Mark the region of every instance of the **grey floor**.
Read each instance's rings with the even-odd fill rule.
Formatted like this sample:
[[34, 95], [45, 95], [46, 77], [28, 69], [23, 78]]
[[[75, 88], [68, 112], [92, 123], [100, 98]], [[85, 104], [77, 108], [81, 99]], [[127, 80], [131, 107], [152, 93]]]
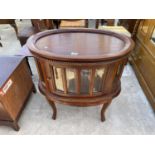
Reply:
[[[103, 124], [100, 120], [100, 112], [101, 108], [100, 106], [92, 107], [85, 107], [83, 108], [67, 106], [57, 103], [58, 116], [56, 121], [51, 119], [51, 109], [44, 97], [40, 93], [32, 94], [25, 109], [24, 110], [19, 120], [20, 130], [21, 131], [17, 132], [8, 127], [4, 126], [0, 126], [0, 134], [11, 134], [15, 135], [30, 134], [155, 134], [155, 116], [140, 86], [130, 65], [128, 64], [125, 68], [122, 78], [122, 90], [120, 95], [116, 98], [113, 101], [106, 113], [106, 120]], [[0, 47], [0, 55], [12, 55], [17, 54], [21, 47], [19, 42], [17, 39], [13, 28], [8, 25], [0, 25], [0, 31], [1, 41], [4, 47]], [[33, 58], [29, 59], [34, 76], [33, 79], [37, 87], [38, 76], [36, 69]], [[27, 24], [27, 21], [24, 22]]]

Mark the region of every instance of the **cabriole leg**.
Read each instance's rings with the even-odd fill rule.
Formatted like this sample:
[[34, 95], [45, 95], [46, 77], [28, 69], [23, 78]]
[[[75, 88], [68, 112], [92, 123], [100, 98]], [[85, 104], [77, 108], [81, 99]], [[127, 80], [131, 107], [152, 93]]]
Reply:
[[105, 120], [105, 112], [107, 108], [111, 102], [111, 101], [111, 100], [104, 103], [102, 108], [101, 111], [101, 121], [104, 122]]
[[17, 122], [15, 120], [12, 125], [12, 126], [15, 131], [19, 131], [20, 127], [19, 127]]
[[56, 106], [54, 102], [48, 99], [47, 99], [52, 108], [53, 112], [52, 119], [55, 120], [57, 115], [57, 111]]
[[33, 93], [37, 93], [37, 90], [34, 83], [33, 85], [33, 90], [32, 88]]

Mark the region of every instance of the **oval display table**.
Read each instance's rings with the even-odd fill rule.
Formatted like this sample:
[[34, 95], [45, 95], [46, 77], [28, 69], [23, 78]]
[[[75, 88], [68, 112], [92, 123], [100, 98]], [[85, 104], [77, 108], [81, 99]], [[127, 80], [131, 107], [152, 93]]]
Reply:
[[60, 30], [47, 31], [39, 33], [29, 38], [27, 46], [32, 54], [35, 58], [40, 80], [39, 81], [39, 89], [41, 93], [45, 95], [51, 106], [53, 110], [53, 119], [56, 119], [56, 112], [57, 114], [55, 103], [58, 102], [74, 106], [93, 106], [103, 104], [101, 112], [101, 120], [104, 121], [105, 120], [104, 113], [106, 109], [111, 102], [113, 98], [119, 94], [121, 89], [120, 80], [125, 63], [126, 64], [128, 56], [130, 53], [134, 45], [133, 41], [129, 38], [123, 35], [107, 31], [91, 29], [64, 29]]

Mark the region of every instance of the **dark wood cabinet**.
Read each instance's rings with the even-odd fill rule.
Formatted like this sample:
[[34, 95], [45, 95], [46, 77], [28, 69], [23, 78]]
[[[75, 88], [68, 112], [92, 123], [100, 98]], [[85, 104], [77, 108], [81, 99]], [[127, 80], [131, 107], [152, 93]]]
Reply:
[[130, 61], [133, 66], [134, 69], [140, 83], [144, 91], [154, 110], [155, 112], [155, 20], [151, 19], [153, 20], [141, 20], [139, 25], [135, 40], [136, 42], [136, 46], [133, 53], [131, 55]]
[[2, 56], [4, 57], [0, 57], [0, 125], [7, 125], [12, 127], [16, 130], [19, 130], [19, 127], [17, 123], [19, 117], [25, 105], [26, 101], [33, 90], [35, 92], [35, 88], [31, 78], [30, 72], [25, 58], [24, 57], [14, 56], [8, 57]]
[[53, 114], [52, 118], [56, 119], [57, 112], [55, 104], [60, 103], [66, 104], [74, 106], [93, 106], [101, 104], [103, 105], [101, 112], [101, 121], [105, 121], [104, 113], [108, 106], [111, 102], [113, 98], [119, 94], [121, 90], [121, 84], [120, 79], [125, 65], [127, 61], [128, 56], [133, 48], [134, 45], [132, 40], [126, 36], [112, 32], [103, 30], [87, 29], [58, 29], [60, 30], [47, 31], [37, 34], [28, 39], [27, 45], [32, 54], [35, 58], [38, 71], [39, 75], [39, 89], [46, 98], [50, 104], [53, 110]]

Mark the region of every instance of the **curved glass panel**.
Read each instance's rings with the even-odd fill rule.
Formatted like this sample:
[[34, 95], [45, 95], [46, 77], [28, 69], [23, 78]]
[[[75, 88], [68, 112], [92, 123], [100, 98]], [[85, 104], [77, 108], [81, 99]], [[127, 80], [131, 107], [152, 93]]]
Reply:
[[101, 92], [102, 91], [103, 81], [103, 77], [105, 72], [105, 68], [100, 68], [102, 69], [96, 69], [94, 82], [94, 86], [93, 90], [94, 94], [96, 92]]
[[89, 94], [90, 82], [90, 70], [86, 69], [82, 69], [81, 72], [81, 83], [80, 90], [81, 88], [80, 92], [83, 94]]
[[56, 88], [57, 90], [64, 91], [63, 85], [62, 76], [61, 68], [59, 68], [53, 67], [54, 72], [54, 76]]
[[76, 93], [76, 88], [75, 75], [75, 69], [66, 69], [66, 73], [67, 85], [67, 91], [71, 93]]

